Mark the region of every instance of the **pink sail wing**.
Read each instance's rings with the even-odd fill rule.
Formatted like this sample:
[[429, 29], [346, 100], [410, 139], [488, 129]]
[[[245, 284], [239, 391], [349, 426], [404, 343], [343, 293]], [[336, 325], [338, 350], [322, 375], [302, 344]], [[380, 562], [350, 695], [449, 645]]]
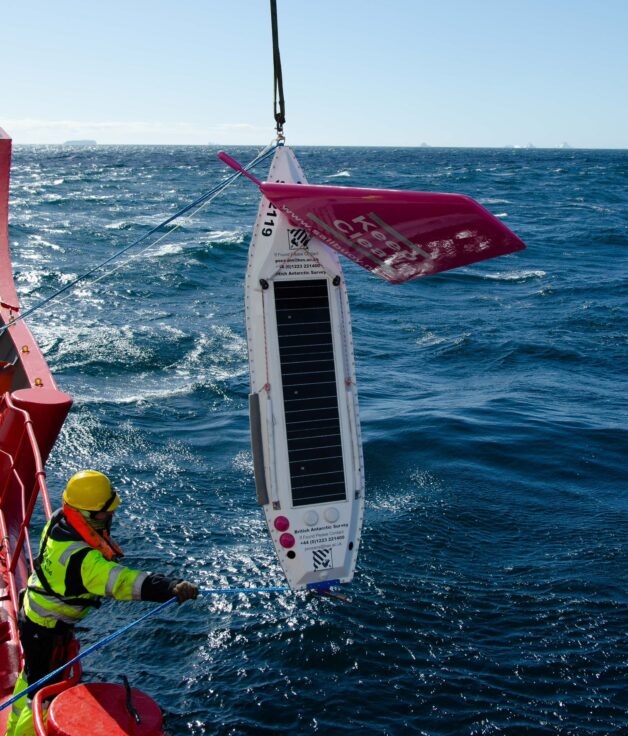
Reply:
[[264, 182], [259, 185], [263, 193], [295, 225], [365, 268], [393, 283], [399, 283], [419, 277], [437, 273], [523, 249], [525, 244], [499, 220], [474, 200], [464, 195], [452, 194]]
[[12, 141], [6, 132], [0, 127], [0, 299], [2, 306], [15, 310], [19, 310], [19, 303], [13, 278], [13, 272], [9, 247], [8, 232], [8, 214], [10, 170]]

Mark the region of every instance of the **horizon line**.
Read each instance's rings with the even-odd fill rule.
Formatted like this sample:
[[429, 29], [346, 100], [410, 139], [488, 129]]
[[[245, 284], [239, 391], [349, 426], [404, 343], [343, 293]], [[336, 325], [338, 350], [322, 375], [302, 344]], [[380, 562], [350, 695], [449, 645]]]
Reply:
[[[382, 144], [321, 144], [311, 143], [305, 144], [293, 143], [293, 147], [308, 148], [379, 148], [402, 149], [470, 149], [501, 150], [523, 150], [527, 151], [540, 150], [619, 150], [617, 151], [628, 150], [628, 146], [595, 146], [561, 145], [548, 146], [544, 145], [521, 145], [517, 144], [485, 145], [435, 145], [423, 143], [417, 144]], [[215, 142], [201, 143], [140, 143], [134, 142], [100, 143], [87, 138], [84, 143], [77, 139], [77, 141], [53, 142], [17, 142], [11, 138], [14, 146], [54, 146], [68, 148], [85, 148], [125, 146], [166, 147], [245, 148], [255, 148], [269, 144], [266, 143], [219, 143]]]

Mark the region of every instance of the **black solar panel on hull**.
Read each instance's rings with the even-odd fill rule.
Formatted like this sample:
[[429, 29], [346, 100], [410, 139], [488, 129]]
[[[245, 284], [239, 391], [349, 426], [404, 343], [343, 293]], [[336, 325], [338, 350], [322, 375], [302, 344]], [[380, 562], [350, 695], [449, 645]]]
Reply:
[[323, 279], [302, 281], [279, 281], [274, 283], [274, 289], [281, 371], [282, 376], [293, 506], [298, 506], [344, 500], [346, 496], [332, 337], [327, 280]]

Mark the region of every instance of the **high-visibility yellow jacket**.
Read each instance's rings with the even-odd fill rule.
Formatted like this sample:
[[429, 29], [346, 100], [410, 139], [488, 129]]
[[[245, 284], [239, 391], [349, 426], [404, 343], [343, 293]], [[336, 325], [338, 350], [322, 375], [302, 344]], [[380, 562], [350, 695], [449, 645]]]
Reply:
[[[107, 561], [102, 553], [88, 545], [65, 519], [62, 512], [57, 511], [43, 530], [40, 554], [40, 575], [35, 570], [29, 579], [23, 605], [25, 615], [33, 622], [47, 628], [54, 628], [58, 621], [71, 625], [79, 621], [87, 615], [91, 607], [99, 607], [101, 597], [110, 597], [119, 600], [137, 600], [166, 601], [173, 595], [172, 591], [178, 580], [130, 569], [114, 561]], [[42, 572], [45, 580], [41, 579]]]

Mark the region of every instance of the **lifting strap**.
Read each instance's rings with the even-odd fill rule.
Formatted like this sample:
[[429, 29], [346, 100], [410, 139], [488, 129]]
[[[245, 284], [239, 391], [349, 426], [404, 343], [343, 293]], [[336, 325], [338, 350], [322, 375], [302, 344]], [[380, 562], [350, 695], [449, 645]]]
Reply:
[[278, 33], [277, 12], [276, 0], [270, 0], [273, 49], [274, 89], [274, 116], [278, 138], [283, 139], [283, 126], [285, 123], [285, 103], [283, 90], [283, 86], [281, 62], [279, 47]]

